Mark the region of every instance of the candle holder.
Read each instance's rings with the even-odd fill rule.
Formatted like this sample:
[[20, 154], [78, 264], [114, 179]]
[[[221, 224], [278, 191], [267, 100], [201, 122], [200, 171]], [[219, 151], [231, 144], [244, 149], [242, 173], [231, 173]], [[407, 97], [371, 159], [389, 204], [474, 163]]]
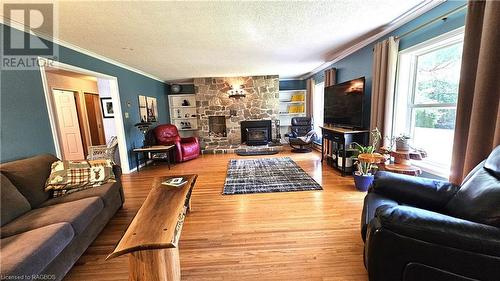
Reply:
[[143, 147], [147, 146], [146, 145], [146, 135], [150, 128], [152, 124], [151, 122], [139, 122], [141, 123], [136, 123], [134, 126], [138, 128], [143, 135]]

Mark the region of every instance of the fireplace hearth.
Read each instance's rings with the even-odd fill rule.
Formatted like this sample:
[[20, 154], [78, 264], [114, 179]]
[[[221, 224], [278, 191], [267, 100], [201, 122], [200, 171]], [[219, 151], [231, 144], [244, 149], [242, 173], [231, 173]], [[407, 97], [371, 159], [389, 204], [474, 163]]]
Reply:
[[250, 121], [241, 121], [241, 142], [246, 144], [250, 146], [261, 145], [266, 145], [271, 141], [272, 137], [271, 133], [272, 131], [271, 120], [254, 120]]

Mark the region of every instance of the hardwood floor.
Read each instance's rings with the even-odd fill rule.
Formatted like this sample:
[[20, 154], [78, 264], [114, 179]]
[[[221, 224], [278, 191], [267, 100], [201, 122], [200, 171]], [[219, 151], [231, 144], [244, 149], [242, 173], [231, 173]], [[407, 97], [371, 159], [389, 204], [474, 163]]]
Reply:
[[186, 174], [195, 173], [199, 175], [192, 197], [193, 210], [186, 218], [180, 241], [180, 252], [182, 280], [352, 280], [361, 281], [368, 280], [366, 271], [363, 265], [363, 243], [359, 233], [360, 216], [364, 194], [355, 190], [352, 177], [342, 177], [331, 168], [321, 164], [319, 153], [295, 154], [286, 151], [277, 155], [264, 157], [278, 157], [289, 156], [324, 187], [323, 191], [290, 192], [240, 195], [221, 195], [223, 187], [228, 160], [241, 157], [234, 154], [224, 155], [205, 155], [195, 160], [173, 166], [170, 171], [162, 164], [123, 177], [126, 200], [124, 208], [120, 210], [69, 273], [64, 280], [128, 280], [127, 257], [122, 257], [105, 261], [105, 257], [111, 252], [149, 192], [151, 182], [157, 176], [169, 174]]

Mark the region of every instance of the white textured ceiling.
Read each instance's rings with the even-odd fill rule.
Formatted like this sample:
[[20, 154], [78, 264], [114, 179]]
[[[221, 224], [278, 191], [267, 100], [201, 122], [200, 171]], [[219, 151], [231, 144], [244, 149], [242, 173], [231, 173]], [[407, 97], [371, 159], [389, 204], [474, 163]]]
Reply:
[[247, 1], [163, 2], [125, 2], [121, 1], [91, 2], [59, 2], [59, 38], [65, 41], [138, 69], [168, 81], [196, 77], [208, 77], [271, 74], [278, 74], [283, 78], [297, 77], [309, 72], [330, 59], [329, 54], [367, 33], [387, 24], [423, 1], [421, 0], [344, 0], [338, 1], [293, 2], [289, 1]]

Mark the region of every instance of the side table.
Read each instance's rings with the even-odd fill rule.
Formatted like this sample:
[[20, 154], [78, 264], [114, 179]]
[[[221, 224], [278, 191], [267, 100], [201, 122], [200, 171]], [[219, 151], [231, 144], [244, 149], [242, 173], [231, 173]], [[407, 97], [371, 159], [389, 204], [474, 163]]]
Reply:
[[147, 162], [149, 158], [147, 155], [150, 153], [165, 153], [166, 155], [167, 160], [168, 164], [168, 168], [170, 171], [171, 160], [170, 156], [170, 152], [174, 149], [175, 145], [155, 145], [157, 146], [152, 146], [139, 148], [135, 148], [132, 150], [135, 154], [137, 169], [138, 173], [139, 172], [140, 166], [140, 160], [139, 155], [142, 154], [144, 160], [145, 166], [147, 166]]
[[417, 176], [421, 174], [422, 173], [421, 169], [415, 166], [402, 164], [386, 164], [388, 165], [383, 165], [384, 170], [391, 172], [402, 174], [410, 175], [413, 176]]
[[416, 150], [402, 151], [396, 150], [394, 151], [390, 151], [390, 156], [394, 158], [394, 163], [392, 164], [383, 165], [383, 169], [390, 172], [415, 176], [418, 176], [422, 174], [422, 170], [418, 167], [412, 165], [411, 160], [421, 160], [427, 156], [425, 152]]

